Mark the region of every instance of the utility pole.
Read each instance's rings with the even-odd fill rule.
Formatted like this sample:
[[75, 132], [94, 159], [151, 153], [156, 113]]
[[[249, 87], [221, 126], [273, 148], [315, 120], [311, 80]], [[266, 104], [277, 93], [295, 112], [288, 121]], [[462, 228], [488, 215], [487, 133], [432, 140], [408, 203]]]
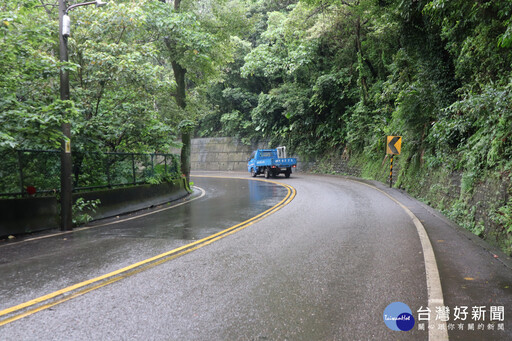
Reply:
[[[63, 139], [61, 147], [61, 187], [60, 191], [61, 219], [60, 227], [62, 231], [72, 230], [72, 166], [71, 143], [71, 125], [67, 118], [63, 117], [62, 128]], [[59, 0], [59, 50], [60, 62], [68, 62], [68, 37], [70, 34], [70, 19], [67, 12], [77, 7], [92, 5], [96, 5], [96, 7], [104, 6], [106, 2], [99, 0], [73, 4], [68, 7], [66, 0]], [[60, 69], [60, 100], [70, 100], [69, 72], [66, 67]]]
[[[71, 129], [70, 124], [66, 117], [63, 117], [62, 129], [63, 137], [61, 148], [61, 178], [60, 201], [61, 210], [60, 219], [61, 217], [60, 227], [61, 231], [65, 231], [72, 230], [72, 162], [70, 138], [71, 138]], [[59, 28], [60, 62], [68, 62], [68, 45], [67, 47], [68, 36], [63, 34], [63, 19], [68, 10], [66, 5], [65, 0], [59, 0]], [[66, 68], [61, 68], [60, 73], [60, 100], [70, 100], [69, 78], [69, 74]]]

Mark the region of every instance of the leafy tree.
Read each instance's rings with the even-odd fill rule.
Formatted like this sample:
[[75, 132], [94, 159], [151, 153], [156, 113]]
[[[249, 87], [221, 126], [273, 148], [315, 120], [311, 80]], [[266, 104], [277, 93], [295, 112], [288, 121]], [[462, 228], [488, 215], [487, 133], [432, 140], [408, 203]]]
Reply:
[[511, 69], [510, 61], [512, 57], [510, 46], [510, 16], [512, 12], [512, 4], [507, 0], [487, 1], [480, 1], [472, 0], [466, 1], [458, 0], [452, 1], [437, 0], [428, 2], [423, 12], [431, 17], [433, 21], [442, 27], [441, 37], [445, 40], [447, 49], [454, 58], [456, 67], [456, 76], [468, 85], [476, 86], [490, 82], [508, 82]]
[[58, 67], [69, 67], [69, 65], [61, 65], [53, 52], [54, 43], [52, 35], [55, 25], [47, 20], [45, 13], [42, 8], [36, 7], [38, 1], [6, 1], [0, 8], [0, 124], [2, 128], [0, 132], [0, 148], [38, 148], [46, 146], [57, 147], [60, 134], [57, 128], [62, 119], [59, 114], [59, 108], [68, 104], [53, 101], [56, 90], [55, 78], [58, 74]]
[[147, 35], [144, 25], [147, 15], [144, 11], [143, 3], [113, 3], [99, 11], [95, 11], [88, 8], [78, 9], [73, 14], [76, 19], [72, 28], [72, 36], [69, 42], [70, 60], [77, 65], [76, 73], [72, 74], [72, 97], [80, 108], [81, 115], [75, 118], [73, 124], [76, 148], [86, 150], [97, 149], [115, 151], [142, 151], [167, 150], [172, 144], [172, 138], [175, 132], [172, 127], [172, 111], [168, 112], [159, 109], [163, 107], [170, 108], [162, 98], [161, 92], [171, 88], [172, 78], [167, 74], [166, 69], [155, 62], [158, 51]]
[[[275, 144], [286, 143], [294, 152], [317, 155], [343, 149], [367, 155], [382, 155], [382, 135], [403, 135], [407, 141], [406, 168], [414, 161], [438, 165], [450, 159], [453, 167], [487, 169], [511, 166], [502, 161], [510, 155], [510, 127], [506, 110], [509, 96], [512, 53], [511, 5], [509, 1], [445, 0], [209, 0], [141, 1], [113, 0], [104, 8], [78, 8], [71, 13], [72, 34], [69, 40], [70, 63], [57, 62], [57, 12], [52, 4], [34, 0], [15, 1], [9, 0], [0, 6], [0, 148], [55, 148], [61, 137], [59, 126], [64, 119], [72, 121], [74, 149], [79, 152], [87, 150], [122, 151], [166, 151], [179, 133], [182, 137], [184, 174], [188, 174], [187, 149], [196, 124], [199, 136], [230, 135], [248, 141], [265, 138]], [[71, 72], [71, 101], [58, 101], [58, 72], [61, 67]], [[491, 142], [484, 149], [480, 146], [482, 138]]]
[[221, 21], [228, 19], [224, 14], [227, 10], [226, 1], [212, 1], [197, 3], [190, 1], [175, 1], [172, 7], [164, 1], [151, 1], [146, 6], [147, 14], [146, 25], [157, 44], [159, 52], [159, 61], [163, 64], [170, 64], [174, 75], [175, 87], [171, 94], [174, 98], [184, 120], [180, 126], [186, 127], [181, 133], [183, 146], [182, 151], [182, 170], [188, 179], [190, 175], [190, 141], [192, 133], [190, 128], [197, 114], [187, 109], [187, 92], [207, 81], [218, 76], [218, 69], [227, 60], [231, 59], [232, 47], [230, 37], [228, 33], [231, 28], [236, 31], [237, 27], [230, 27], [227, 23]]

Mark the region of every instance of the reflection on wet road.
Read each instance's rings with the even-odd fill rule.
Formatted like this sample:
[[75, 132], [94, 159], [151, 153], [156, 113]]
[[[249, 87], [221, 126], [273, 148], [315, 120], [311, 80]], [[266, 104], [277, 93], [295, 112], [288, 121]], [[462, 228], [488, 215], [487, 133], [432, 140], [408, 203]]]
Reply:
[[174, 239], [187, 241], [201, 239], [248, 219], [270, 208], [280, 201], [286, 194], [286, 188], [271, 183], [246, 179], [235, 179], [204, 178], [196, 177], [195, 184], [206, 192], [205, 198], [173, 209], [144, 217], [142, 221], [136, 221], [113, 225], [107, 229], [103, 229], [99, 234], [103, 236], [111, 235], [116, 237], [137, 238], [153, 238]]
[[133, 219], [135, 215], [130, 216], [128, 220], [105, 225], [93, 228], [75, 231], [69, 234], [7, 245], [0, 244], [0, 309], [8, 308], [65, 287], [108, 273], [211, 235], [255, 216], [279, 203], [287, 195], [287, 189], [274, 183], [244, 179], [210, 178], [194, 177], [195, 185], [205, 191], [206, 195], [198, 199], [200, 192], [196, 190], [187, 203], [174, 208], [150, 214], [150, 211], [139, 212], [143, 217]]
[[[3, 324], [6, 308], [0, 309], [0, 340], [365, 340], [446, 340], [446, 331], [451, 339], [470, 340], [512, 340], [511, 294], [512, 272], [508, 259], [461, 233], [440, 215], [402, 192], [374, 181], [352, 180], [340, 177], [299, 174], [289, 179], [275, 179], [286, 188], [271, 183], [249, 182], [250, 177], [234, 180], [196, 177], [192, 180], [208, 194], [181, 206], [151, 216], [43, 240], [0, 247], [0, 305], [10, 307], [87, 279], [94, 279], [93, 292], [85, 286], [60, 294], [58, 304], [47, 309], [45, 298], [44, 311], [33, 313], [39, 306], [30, 307], [31, 315]], [[390, 329], [383, 314], [393, 302], [404, 302], [416, 318], [430, 306], [431, 320], [421, 320], [408, 332], [397, 331]], [[427, 249], [420, 238], [419, 221], [428, 233], [439, 269], [443, 300], [434, 296], [427, 273]], [[450, 322], [436, 316], [445, 304], [451, 313], [458, 307], [480, 307], [486, 309], [485, 325], [468, 316], [461, 329], [451, 314]], [[504, 315], [490, 322], [491, 307], [503, 307]], [[231, 227], [204, 239], [196, 239], [226, 227]], [[99, 274], [108, 274], [108, 279], [96, 278]], [[12, 318], [20, 318], [20, 311]]]

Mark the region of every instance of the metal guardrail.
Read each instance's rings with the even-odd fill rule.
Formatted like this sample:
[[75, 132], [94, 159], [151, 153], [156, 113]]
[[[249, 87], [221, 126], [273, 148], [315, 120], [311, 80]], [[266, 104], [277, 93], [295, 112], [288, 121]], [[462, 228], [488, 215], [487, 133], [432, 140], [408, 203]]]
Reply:
[[[74, 151], [72, 155], [73, 159], [73, 192], [95, 189], [109, 188], [147, 183], [154, 179], [158, 180], [167, 177], [179, 177], [179, 158], [176, 154], [156, 153], [146, 154], [142, 153], [98, 152], [80, 152]], [[12, 151], [0, 151], [0, 197], [16, 197], [32, 195], [40, 195], [57, 194], [60, 190], [60, 150], [35, 150], [25, 149]]]

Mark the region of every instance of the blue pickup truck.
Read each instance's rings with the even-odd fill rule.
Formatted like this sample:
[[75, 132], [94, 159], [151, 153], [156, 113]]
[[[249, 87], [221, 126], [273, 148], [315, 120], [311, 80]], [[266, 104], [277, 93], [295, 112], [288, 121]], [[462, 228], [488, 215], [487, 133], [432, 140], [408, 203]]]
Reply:
[[280, 174], [285, 174], [285, 178], [289, 178], [292, 173], [292, 168], [295, 168], [297, 164], [296, 158], [286, 158], [286, 147], [279, 147], [275, 149], [260, 149], [253, 152], [250, 159], [248, 161], [248, 170], [254, 178], [255, 177], [260, 174], [264, 174], [265, 178], [276, 177]]

